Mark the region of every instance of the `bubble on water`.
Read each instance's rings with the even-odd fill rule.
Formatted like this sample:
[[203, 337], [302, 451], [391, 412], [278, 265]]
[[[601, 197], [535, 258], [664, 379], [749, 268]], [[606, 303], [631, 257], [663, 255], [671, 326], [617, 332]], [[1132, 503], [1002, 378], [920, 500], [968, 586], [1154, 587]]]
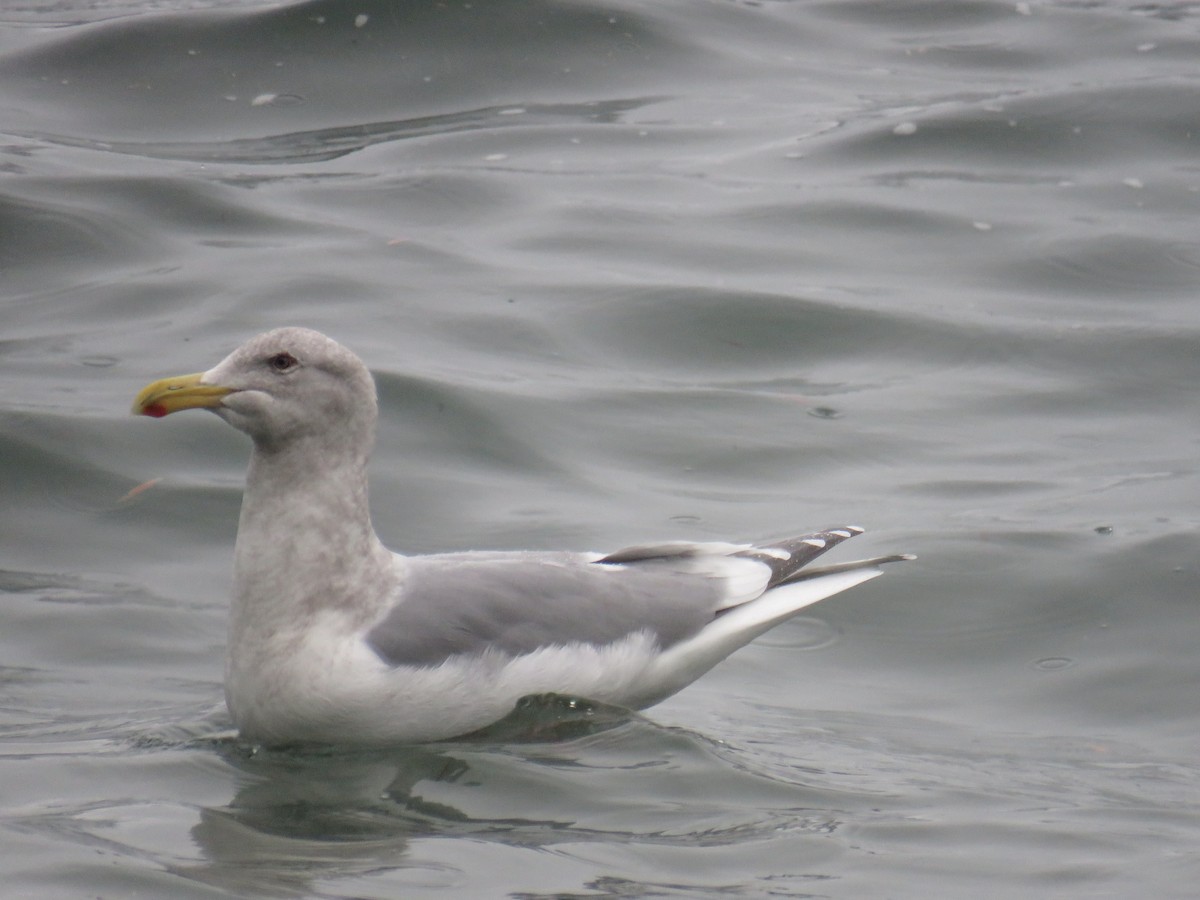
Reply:
[[815, 417], [825, 419], [837, 419], [842, 417], [842, 413], [838, 410], [834, 408], [826, 406], [818, 406], [809, 410], [808, 414]]
[[1075, 662], [1073, 659], [1065, 657], [1049, 657], [1036, 660], [1033, 664], [1034, 668], [1044, 671], [1056, 671], [1065, 669], [1073, 666]]
[[915, 134], [918, 129], [916, 122], [907, 121], [898, 124], [892, 129], [894, 135], [905, 136]]

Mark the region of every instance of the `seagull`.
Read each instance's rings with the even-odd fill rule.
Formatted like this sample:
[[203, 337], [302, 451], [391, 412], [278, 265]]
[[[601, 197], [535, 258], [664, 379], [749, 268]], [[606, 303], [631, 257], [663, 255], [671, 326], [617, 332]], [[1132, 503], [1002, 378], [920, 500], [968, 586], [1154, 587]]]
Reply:
[[845, 525], [760, 544], [671, 542], [624, 548], [615, 552], [477, 551], [408, 556], [389, 551], [377, 536], [369, 514], [367, 469], [378, 415], [375, 382], [364, 362], [342, 345], [314, 330], [285, 326], [254, 337], [206, 372], [157, 380], [138, 393], [132, 412], [156, 418], [187, 409], [208, 409], [253, 440], [234, 553], [234, 583], [225, 673], [225, 701], [242, 738], [261, 745], [323, 744], [377, 746], [446, 740], [475, 732], [505, 717], [526, 696], [560, 694], [633, 709], [650, 707], [691, 683], [735, 650], [809, 605], [882, 574], [881, 564], [915, 558], [905, 553], [822, 566], [808, 564], [863, 529]]

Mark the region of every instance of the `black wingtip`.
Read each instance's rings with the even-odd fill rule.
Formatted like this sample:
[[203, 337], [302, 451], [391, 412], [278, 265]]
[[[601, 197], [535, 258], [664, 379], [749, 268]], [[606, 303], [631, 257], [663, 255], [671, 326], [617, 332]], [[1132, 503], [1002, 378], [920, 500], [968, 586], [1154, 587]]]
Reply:
[[808, 565], [815, 559], [842, 542], [864, 533], [865, 529], [851, 525], [841, 525], [793, 537], [768, 542], [736, 555], [752, 558], [768, 566], [773, 571], [767, 588], [793, 580]]

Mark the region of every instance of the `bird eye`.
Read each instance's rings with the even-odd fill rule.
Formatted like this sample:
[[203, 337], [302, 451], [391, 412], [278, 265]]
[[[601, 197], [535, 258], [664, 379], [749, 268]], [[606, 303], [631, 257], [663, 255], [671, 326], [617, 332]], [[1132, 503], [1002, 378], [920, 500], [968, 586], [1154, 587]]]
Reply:
[[269, 358], [268, 363], [272, 369], [278, 372], [286, 372], [298, 365], [298, 361], [290, 354], [285, 352], [281, 352]]

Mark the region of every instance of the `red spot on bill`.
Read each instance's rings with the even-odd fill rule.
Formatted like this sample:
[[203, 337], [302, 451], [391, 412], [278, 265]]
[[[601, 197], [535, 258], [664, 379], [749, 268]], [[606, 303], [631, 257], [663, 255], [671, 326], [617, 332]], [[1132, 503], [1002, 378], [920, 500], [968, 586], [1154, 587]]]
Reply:
[[148, 416], [158, 418], [166, 416], [169, 412], [165, 405], [158, 403], [153, 403], [142, 407], [141, 414]]

